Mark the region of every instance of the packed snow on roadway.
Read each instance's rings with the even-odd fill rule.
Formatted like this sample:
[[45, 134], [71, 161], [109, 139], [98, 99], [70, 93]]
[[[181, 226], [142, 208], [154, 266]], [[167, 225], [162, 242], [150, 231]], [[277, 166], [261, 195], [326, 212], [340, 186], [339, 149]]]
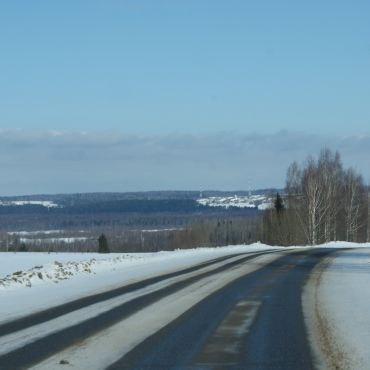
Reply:
[[[219, 257], [248, 252], [264, 251], [277, 248], [256, 243], [248, 246], [234, 246], [214, 248], [200, 248], [168, 252], [146, 253], [110, 253], [112, 254], [5, 252], [0, 254], [0, 323], [27, 314], [66, 302], [80, 297], [89, 295], [151, 277], [178, 270]], [[370, 244], [360, 244], [336, 242], [318, 246], [328, 248], [346, 248], [336, 254], [319, 274], [311, 274], [320, 277], [315, 294], [320, 313], [326, 321], [332, 337], [335, 341], [334, 350], [340, 351], [347, 360], [346, 369], [367, 369], [370, 362], [370, 355], [367, 348], [370, 341], [370, 297], [368, 293], [370, 284]]]

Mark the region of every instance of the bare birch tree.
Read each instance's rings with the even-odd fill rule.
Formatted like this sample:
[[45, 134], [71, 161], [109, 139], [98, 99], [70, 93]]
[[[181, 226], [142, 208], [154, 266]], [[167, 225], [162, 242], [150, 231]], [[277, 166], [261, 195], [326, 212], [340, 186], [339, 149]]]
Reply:
[[357, 241], [357, 233], [361, 226], [360, 220], [362, 200], [364, 199], [364, 189], [362, 177], [356, 173], [354, 169], [350, 168], [345, 172], [344, 179], [344, 205], [345, 219], [346, 241]]
[[319, 238], [320, 228], [328, 209], [326, 202], [325, 185], [323, 181], [323, 177], [321, 175], [320, 170], [314, 159], [310, 158], [307, 162], [306, 168], [304, 169], [302, 177], [302, 197], [304, 204], [304, 209], [306, 210], [307, 226], [309, 239], [308, 242], [312, 245], [318, 244]]
[[321, 151], [318, 161], [318, 173], [322, 180], [322, 185], [325, 199], [324, 202], [324, 206], [322, 210], [323, 214], [322, 237], [323, 241], [326, 242], [337, 239], [337, 217], [341, 208], [341, 204], [339, 195], [342, 187], [342, 177], [343, 171], [339, 153], [337, 151], [334, 155], [329, 149], [326, 148]]

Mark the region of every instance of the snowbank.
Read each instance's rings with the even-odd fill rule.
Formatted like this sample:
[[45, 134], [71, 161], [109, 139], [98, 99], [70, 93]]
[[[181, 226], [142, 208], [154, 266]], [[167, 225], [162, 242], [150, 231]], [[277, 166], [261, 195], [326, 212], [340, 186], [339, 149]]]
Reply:
[[370, 355], [368, 348], [370, 341], [370, 297], [369, 293], [370, 281], [370, 244], [336, 243], [331, 243], [328, 247], [355, 248], [347, 250], [340, 251], [333, 256], [328, 258], [315, 268], [303, 294], [303, 304], [311, 341], [319, 362], [326, 362], [326, 368], [333, 368], [339, 370], [362, 370], [369, 369]]
[[370, 252], [370, 248], [366, 249], [357, 249], [341, 252], [330, 265], [323, 274], [318, 297], [322, 311], [327, 318], [338, 346], [344, 349], [344, 353], [348, 358], [348, 364], [345, 368], [358, 370], [365, 369], [369, 369], [370, 359], [369, 342], [370, 344], [370, 296], [369, 292], [370, 282], [370, 266], [369, 262]]
[[338, 241], [334, 241], [336, 242], [331, 242], [315, 246], [315, 247], [322, 248], [356, 248], [354, 249], [361, 248], [370, 248], [370, 243], [358, 243], [350, 242]]
[[119, 267], [118, 265], [131, 266], [136, 266], [151, 263], [167, 262], [170, 260], [175, 263], [175, 267], [200, 262], [210, 258], [231, 254], [266, 249], [271, 249], [271, 247], [260, 244], [248, 245], [213, 248], [197, 248], [185, 250], [166, 251], [151, 253], [113, 253], [107, 254], [89, 253], [25, 252], [6, 252], [0, 253], [0, 286], [8, 286], [12, 284], [5, 284], [13, 275], [26, 277], [28, 273], [32, 273], [35, 271], [53, 275], [55, 270], [61, 267], [75, 266], [77, 269], [88, 265], [93, 273], [95, 273]]

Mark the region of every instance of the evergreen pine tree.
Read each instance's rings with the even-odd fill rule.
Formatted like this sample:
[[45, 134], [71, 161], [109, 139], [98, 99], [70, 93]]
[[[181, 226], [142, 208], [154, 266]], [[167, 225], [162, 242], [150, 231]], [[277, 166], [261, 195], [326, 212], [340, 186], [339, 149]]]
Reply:
[[277, 213], [280, 214], [284, 209], [284, 204], [282, 199], [279, 193], [277, 193], [276, 196], [274, 204], [274, 207]]
[[19, 251], [22, 252], [27, 252], [28, 250], [28, 248], [24, 242], [22, 243], [21, 244], [19, 248]]
[[98, 245], [99, 243], [98, 249], [98, 253], [110, 253], [109, 247], [108, 246], [108, 242], [106, 237], [105, 234], [101, 234], [98, 239]]

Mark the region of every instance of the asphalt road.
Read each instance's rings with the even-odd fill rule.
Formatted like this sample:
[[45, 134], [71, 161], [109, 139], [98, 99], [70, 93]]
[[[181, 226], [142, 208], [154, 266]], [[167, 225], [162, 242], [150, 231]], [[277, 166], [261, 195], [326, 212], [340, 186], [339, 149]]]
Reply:
[[[312, 269], [321, 259], [334, 251], [333, 249], [306, 249], [286, 254], [252, 273], [246, 274], [200, 301], [176, 319], [142, 342], [120, 359], [107, 368], [112, 369], [300, 369], [300, 370], [316, 368], [307, 339], [301, 304], [302, 288]], [[39, 324], [81, 308], [119, 296], [167, 279], [184, 276], [181, 280], [170, 283], [161, 289], [146, 293], [94, 317], [46, 335], [0, 356], [0, 369], [23, 369], [28, 368], [63, 350], [74, 346], [127, 318], [139, 311], [205, 278], [246, 265], [270, 251], [243, 255], [235, 260], [235, 256], [225, 257], [175, 272], [157, 277], [68, 303], [10, 323], [0, 326], [0, 347], [2, 337]]]
[[262, 369], [306, 370], [316, 368], [307, 338], [301, 303], [302, 288], [311, 270], [321, 259], [334, 251], [326, 249], [314, 249], [285, 256], [255, 272], [241, 278], [210, 296], [154, 335], [147, 339], [108, 369]]

